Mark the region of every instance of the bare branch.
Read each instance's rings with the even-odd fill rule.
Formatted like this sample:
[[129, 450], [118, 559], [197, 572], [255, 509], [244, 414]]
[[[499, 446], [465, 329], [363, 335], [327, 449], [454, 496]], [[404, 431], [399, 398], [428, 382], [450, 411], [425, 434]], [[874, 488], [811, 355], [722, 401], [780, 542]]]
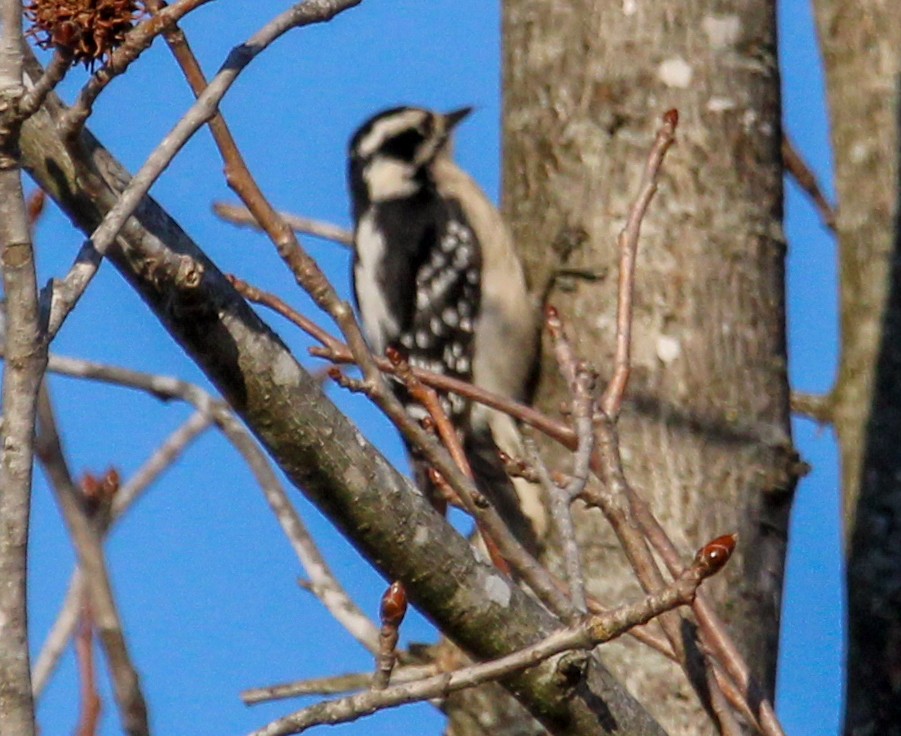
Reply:
[[790, 396], [792, 412], [813, 420], [822, 426], [831, 425], [834, 421], [834, 409], [835, 399], [832, 392], [824, 394], [815, 394], [797, 391], [792, 391]]
[[[115, 523], [140, 496], [185, 450], [192, 441], [210, 426], [211, 420], [205, 412], [196, 412], [167, 438], [153, 454], [117, 492], [112, 503], [110, 524]], [[38, 700], [56, 667], [76, 629], [83, 592], [83, 578], [77, 567], [70, 580], [65, 598], [52, 628], [46, 639], [34, 666], [32, 682], [33, 697]]]
[[19, 105], [19, 114], [23, 119], [35, 113], [40, 107], [47, 95], [61, 82], [71, 65], [72, 55], [64, 49], [58, 47], [43, 74], [33, 85], [23, 97]]
[[70, 580], [64, 600], [53, 626], [47, 636], [34, 666], [32, 681], [33, 696], [35, 700], [39, 699], [57, 666], [76, 630], [85, 593], [83, 577], [77, 567]]
[[5, 299], [5, 349], [10, 359], [4, 366], [2, 381], [2, 426], [0, 430], [0, 582], [0, 691], [3, 714], [0, 720], [0, 736], [31, 736], [34, 732], [34, 713], [30, 681], [26, 600], [27, 552], [36, 400], [46, 361], [46, 351], [39, 319], [34, 257], [20, 171], [18, 105], [24, 92], [22, 70], [21, 2], [17, 0], [0, 0], [0, 265]]
[[700, 551], [693, 565], [680, 577], [664, 589], [639, 601], [602, 614], [594, 615], [578, 623], [554, 633], [537, 643], [507, 656], [408, 684], [397, 685], [315, 705], [278, 720], [255, 732], [251, 736], [282, 736], [301, 732], [314, 725], [345, 723], [376, 711], [407, 703], [445, 696], [452, 692], [498, 679], [533, 666], [563, 652], [588, 649], [616, 638], [632, 627], [646, 623], [662, 613], [692, 601], [702, 580], [722, 567], [709, 565], [708, 546]]
[[46, 385], [39, 394], [38, 455], [49, 478], [74, 545], [87, 592], [92, 618], [95, 624], [107, 659], [123, 729], [130, 736], [150, 736], [146, 704], [141, 690], [139, 678], [127, 646], [102, 547], [102, 524], [93, 519], [73, 481], [64, 456]]
[[836, 232], [836, 213], [834, 208], [823, 193], [814, 174], [795, 147], [787, 134], [783, 134], [781, 147], [784, 166], [804, 192], [809, 196], [819, 213], [824, 223], [833, 234]]
[[102, 706], [97, 686], [93, 650], [93, 625], [91, 617], [89, 604], [85, 601], [82, 607], [75, 644], [76, 657], [78, 664], [80, 684], [80, 713], [76, 736], [97, 736], [97, 732]]
[[155, 38], [172, 26], [181, 18], [211, 0], [178, 0], [129, 31], [121, 45], [112, 52], [104, 65], [94, 73], [81, 91], [75, 103], [66, 114], [61, 122], [61, 127], [67, 137], [71, 139], [79, 132], [92, 111], [93, 105], [99, 95], [112, 79], [125, 72], [133, 61], [137, 59], [143, 51], [149, 48]]
[[[297, 233], [315, 236], [348, 247], [352, 246], [353, 236], [352, 232], [332, 223], [299, 216], [279, 210], [276, 215]], [[213, 212], [224, 220], [237, 225], [246, 225], [258, 230], [263, 230], [250, 210], [244, 207], [216, 201], [213, 205]]]
[[[54, 315], [49, 331], [54, 334], [95, 275], [99, 263], [129, 218], [158, 177], [197, 130], [214, 116], [222, 99], [243, 69], [262, 51], [286, 32], [294, 28], [327, 21], [339, 13], [359, 4], [362, 0], [308, 0], [294, 6], [280, 14], [242, 44], [234, 48], [208, 87], [149, 157], [141, 168], [125, 187], [115, 205], [107, 212], [77, 260], [78, 267], [69, 272], [60, 289], [54, 289], [50, 312]], [[58, 291], [65, 294], [65, 302], [58, 305]], [[161, 11], [148, 24], [162, 16], [165, 11]], [[201, 0], [182, 0], [187, 3]]]
[[614, 361], [614, 373], [600, 401], [601, 408], [614, 421], [618, 418], [631, 368], [631, 337], [635, 265], [641, 225], [648, 207], [657, 189], [657, 179], [666, 153], [674, 141], [679, 113], [673, 108], [666, 113], [645, 166], [639, 192], [630, 210], [626, 224], [618, 237], [618, 245], [620, 252], [619, 282], [617, 312], [616, 347]]
[[569, 620], [573, 621], [588, 611], [585, 596], [585, 583], [582, 571], [580, 552], [575, 535], [575, 530], [571, 510], [571, 499], [564, 489], [554, 482], [532, 439], [525, 436], [524, 445], [529, 453], [532, 465], [536, 471], [540, 482], [550, 500], [551, 515], [560, 539], [560, 544], [563, 555], [567, 581], [574, 610]]
[[[372, 681], [372, 673], [364, 672], [318, 678], [312, 678], [301, 681], [246, 690], [241, 693], [241, 700], [248, 705], [308, 695], [332, 695], [368, 689]], [[426, 665], [411, 665], [396, 667], [391, 674], [391, 682], [395, 684], [406, 683], [422, 679], [437, 674], [437, 666], [433, 664]]]

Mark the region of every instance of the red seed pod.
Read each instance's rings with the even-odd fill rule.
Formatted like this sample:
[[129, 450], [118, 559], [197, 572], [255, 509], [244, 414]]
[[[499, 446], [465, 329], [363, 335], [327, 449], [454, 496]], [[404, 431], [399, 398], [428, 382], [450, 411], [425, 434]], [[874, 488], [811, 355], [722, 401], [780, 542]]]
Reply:
[[677, 109], [673, 108], [664, 113], [663, 119], [666, 124], [670, 125], [674, 128], [678, 127], [679, 117], [679, 113]]
[[381, 599], [380, 615], [382, 626], [399, 627], [405, 616], [407, 608], [407, 599], [405, 590], [403, 584], [398, 581], [394, 581], [389, 587]]
[[26, 19], [30, 22], [26, 35], [34, 39], [37, 44], [43, 48], [57, 47], [65, 50], [71, 55], [73, 63], [82, 63], [89, 69], [99, 59], [105, 59], [123, 42], [128, 32], [147, 11], [134, 0], [30, 0], [23, 8]]
[[730, 558], [734, 550], [737, 538], [737, 534], [728, 534], [716, 538], [708, 543], [698, 551], [696, 558], [696, 562], [702, 565], [707, 575], [711, 575], [717, 572], [723, 568]]

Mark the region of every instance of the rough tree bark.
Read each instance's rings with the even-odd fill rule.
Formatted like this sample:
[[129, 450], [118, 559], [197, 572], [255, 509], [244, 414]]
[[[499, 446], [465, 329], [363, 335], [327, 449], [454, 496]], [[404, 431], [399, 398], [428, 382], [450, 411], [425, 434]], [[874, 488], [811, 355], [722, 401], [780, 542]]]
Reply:
[[[674, 538], [687, 550], [699, 540], [736, 529], [740, 534], [740, 556], [712, 589], [759, 681], [773, 691], [787, 521], [798, 465], [790, 438], [785, 346], [779, 79], [777, 70], [774, 4], [768, 0], [683, 1], [675, 3], [604, 2], [600, 0], [514, 0], [504, 5], [504, 204], [535, 285], [540, 285], [571, 248], [566, 266], [594, 271], [599, 280], [558, 280], [549, 297], [571, 325], [581, 353], [608, 377], [614, 339], [616, 291], [616, 236], [638, 184], [645, 153], [662, 112], [677, 107], [681, 117], [677, 146], [665, 164], [661, 188], [644, 225], [638, 258], [634, 366], [621, 428], [630, 476]], [[683, 675], [654, 653], [627, 642], [602, 648], [602, 657], [672, 734], [707, 734], [713, 729]], [[636, 585], [605, 522], [594, 512], [580, 524], [592, 590], [602, 601], [617, 602], [636, 594]], [[545, 348], [538, 404], [554, 412], [565, 395], [550, 352]]]
[[901, 465], [897, 442], [901, 429], [901, 264], [898, 210], [901, 94], [901, 16], [895, 3], [884, 0], [817, 0], [815, 7], [826, 75], [838, 201], [837, 231], [839, 242], [841, 311], [841, 361], [838, 381], [828, 400], [840, 443], [847, 566], [849, 633], [845, 733], [901, 735], [901, 487], [898, 482]]

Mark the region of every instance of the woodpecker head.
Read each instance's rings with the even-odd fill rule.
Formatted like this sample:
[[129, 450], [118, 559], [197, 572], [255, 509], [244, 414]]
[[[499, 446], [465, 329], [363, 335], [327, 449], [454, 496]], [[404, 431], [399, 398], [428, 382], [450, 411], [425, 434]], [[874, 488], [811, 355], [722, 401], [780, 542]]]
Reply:
[[352, 137], [349, 147], [349, 180], [355, 203], [355, 208], [359, 209], [361, 202], [376, 202], [413, 196], [429, 181], [429, 170], [435, 160], [443, 156], [451, 156], [451, 132], [473, 109], [468, 107], [443, 114], [420, 108], [408, 107], [397, 107], [379, 113], [363, 124]]

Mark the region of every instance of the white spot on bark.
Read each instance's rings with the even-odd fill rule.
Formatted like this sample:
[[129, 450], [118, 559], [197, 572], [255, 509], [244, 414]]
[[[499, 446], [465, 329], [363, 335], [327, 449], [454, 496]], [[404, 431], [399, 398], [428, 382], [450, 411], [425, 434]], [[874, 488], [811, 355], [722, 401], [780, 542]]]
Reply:
[[657, 340], [656, 347], [656, 353], [659, 360], [665, 364], [669, 364], [678, 358], [681, 354], [681, 344], [676, 338], [666, 335], [660, 335]]
[[508, 606], [511, 598], [512, 592], [509, 585], [504, 579], [497, 575], [492, 574], [487, 578], [485, 586], [485, 592], [489, 600], [498, 604], [503, 607]]
[[623, 0], [622, 7], [623, 14], [626, 16], [630, 16], [634, 15], [637, 11], [637, 0]]
[[288, 353], [283, 352], [279, 354], [272, 367], [272, 373], [273, 381], [279, 385], [289, 385], [297, 381], [298, 372], [296, 363]]
[[673, 57], [660, 63], [658, 67], [658, 76], [664, 84], [670, 87], [681, 88], [686, 88], [690, 85], [693, 74], [693, 69], [685, 60], [680, 57]]
[[735, 101], [730, 98], [724, 97], [711, 97], [708, 101], [706, 107], [708, 111], [716, 113], [717, 112], [722, 112], [734, 109], [736, 105]]
[[707, 15], [702, 21], [702, 28], [713, 48], [721, 48], [733, 46], [738, 42], [741, 32], [741, 21], [737, 15], [730, 14], [721, 16]]
[[861, 163], [868, 157], [869, 147], [865, 142], [856, 142], [851, 148], [849, 152], [849, 157], [853, 163]]
[[414, 533], [413, 541], [414, 545], [423, 545], [428, 541], [429, 537], [429, 532], [427, 527], [423, 525], [419, 525]]
[[354, 466], [349, 466], [345, 472], [345, 481], [348, 486], [359, 488], [366, 486], [367, 482], [363, 474]]
[[750, 130], [756, 123], [758, 119], [757, 111], [748, 108], [742, 116], [742, 124], [746, 130]]

